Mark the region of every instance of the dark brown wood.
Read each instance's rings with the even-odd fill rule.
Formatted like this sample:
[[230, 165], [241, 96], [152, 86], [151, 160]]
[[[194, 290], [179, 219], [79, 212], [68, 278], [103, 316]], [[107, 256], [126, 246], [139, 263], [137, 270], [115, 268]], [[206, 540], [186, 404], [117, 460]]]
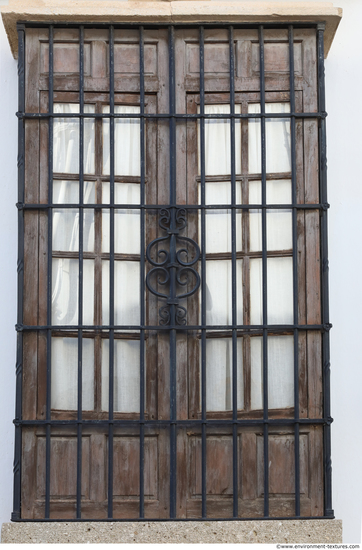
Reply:
[[[318, 202], [318, 120], [296, 119], [297, 202], [311, 204], [311, 209], [297, 213], [298, 281], [298, 320], [300, 324], [320, 324], [320, 236]], [[47, 325], [47, 212], [25, 211], [24, 323]], [[233, 517], [233, 440], [230, 426], [206, 429], [207, 517]], [[107, 515], [108, 440], [106, 428], [82, 426], [82, 518], [105, 519]], [[140, 440], [138, 430], [114, 426], [113, 510], [115, 518], [137, 518], [139, 513], [139, 474]], [[76, 518], [76, 480], [77, 434], [75, 427], [51, 428], [51, 518]], [[261, 517], [264, 513], [264, 460], [261, 427], [242, 427], [237, 428], [239, 517]], [[170, 506], [169, 497], [170, 447], [169, 430], [146, 427], [144, 460], [145, 498], [145, 518], [168, 518]], [[271, 516], [291, 516], [295, 513], [294, 482], [294, 430], [282, 425], [269, 433], [269, 487]], [[178, 427], [176, 517], [189, 518], [201, 517], [201, 430]], [[168, 334], [150, 330], [146, 335], [145, 419], [167, 420], [170, 416], [170, 352]], [[177, 335], [177, 418], [184, 420], [201, 418], [200, 356], [201, 334], [197, 330]], [[22, 518], [44, 518], [45, 482], [45, 429], [25, 428], [23, 432]], [[146, 141], [146, 204], [166, 206], [169, 202], [169, 120], [150, 120], [145, 121]], [[298, 340], [299, 382], [299, 411], [302, 418], [322, 418], [321, 334], [317, 331], [300, 331]], [[322, 427], [303, 425], [300, 430], [301, 515], [323, 515]], [[145, 30], [145, 112], [167, 114], [169, 110], [168, 71], [168, 37], [166, 29]], [[178, 113], [196, 113], [200, 104], [198, 29], [175, 29], [176, 51], [176, 108]], [[23, 417], [28, 420], [45, 418], [46, 396], [46, 333], [24, 333]], [[107, 29], [84, 29], [85, 104], [93, 104], [98, 114], [109, 101], [109, 37]], [[260, 103], [259, 47], [257, 30], [234, 29], [235, 77], [235, 100], [245, 115], [250, 103]], [[54, 33], [54, 102], [79, 103], [79, 33], [77, 29], [56, 29]], [[48, 204], [48, 121], [26, 120], [26, 202]], [[48, 111], [48, 70], [49, 50], [47, 30], [26, 29], [26, 112]], [[103, 149], [102, 119], [95, 121], [95, 173], [86, 175], [86, 179], [95, 182], [96, 196], [94, 212], [95, 240], [94, 251], [84, 253], [83, 258], [94, 261], [94, 323], [102, 326], [102, 261], [109, 261], [109, 253], [102, 251], [102, 186], [110, 177], [102, 173]], [[198, 142], [196, 120], [179, 120], [176, 125], [177, 149], [177, 204], [199, 205]], [[115, 29], [115, 104], [139, 105], [139, 31]], [[207, 104], [229, 104], [229, 46], [227, 29], [205, 29], [205, 100]], [[317, 111], [315, 30], [294, 29], [296, 112]], [[266, 102], [290, 102], [287, 30], [265, 30]], [[250, 213], [243, 209], [241, 215], [242, 245], [236, 257], [242, 261], [243, 287], [243, 308], [241, 324], [250, 325], [250, 259], [261, 258], [261, 253], [250, 251]], [[82, 337], [94, 340], [94, 410], [82, 413], [85, 419], [107, 420], [108, 413], [102, 410], [102, 342], [110, 336], [106, 331], [89, 330]], [[263, 410], [251, 410], [251, 343], [262, 331], [237, 331], [237, 337], [243, 339], [244, 408], [236, 412], [239, 419], [262, 419]], [[260, 181], [261, 174], [248, 174], [248, 120], [242, 120], [241, 124], [241, 172], [235, 176], [242, 188], [242, 204], [249, 204], [249, 181]], [[146, 214], [145, 245], [164, 233], [158, 226], [158, 211], [147, 209]], [[157, 326], [162, 302], [146, 292], [146, 323]], [[200, 321], [200, 304], [198, 294], [187, 300], [188, 324], [197, 325]], [[199, 211], [188, 211], [186, 236], [199, 241]], [[269, 410], [270, 419], [293, 419], [294, 407]], [[52, 410], [52, 419], [76, 420], [77, 410]], [[231, 420], [232, 411], [207, 411], [207, 419]], [[115, 339], [139, 340], [139, 332], [116, 331]], [[206, 254], [206, 261], [231, 260], [231, 252]], [[115, 176], [115, 182], [141, 184], [140, 176]], [[117, 254], [114, 261], [139, 261], [140, 254]], [[54, 251], [51, 257], [77, 259], [78, 252]], [[292, 250], [268, 251], [267, 257], [292, 257]], [[267, 174], [266, 180], [291, 179], [291, 172]], [[55, 173], [53, 179], [77, 181], [77, 174]], [[216, 332], [209, 331], [206, 338], [230, 338], [230, 331]], [[206, 176], [206, 182], [230, 181], [230, 175]], [[138, 413], [114, 413], [114, 419], [138, 419]], [[53, 330], [53, 339], [65, 336], [61, 330]], [[72, 330], [66, 336], [77, 339], [77, 331]], [[291, 335], [292, 331], [286, 330], [278, 334]]]

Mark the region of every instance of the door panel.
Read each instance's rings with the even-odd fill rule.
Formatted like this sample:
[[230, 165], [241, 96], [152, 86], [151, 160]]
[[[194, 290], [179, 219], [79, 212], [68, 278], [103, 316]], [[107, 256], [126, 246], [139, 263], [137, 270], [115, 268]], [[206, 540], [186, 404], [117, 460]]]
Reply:
[[[54, 29], [54, 37], [54, 137], [53, 158], [49, 146], [49, 119], [26, 120], [26, 202], [46, 206], [50, 196], [54, 205], [52, 217], [44, 207], [25, 211], [24, 324], [44, 327], [24, 334], [23, 417], [26, 421], [50, 421], [50, 431], [40, 422], [23, 428], [22, 477], [22, 519], [45, 518], [47, 455], [49, 462], [50, 519], [77, 518], [77, 477], [81, 471], [81, 516], [86, 519], [108, 518], [108, 491], [112, 487], [113, 518], [138, 519], [143, 498], [145, 518], [169, 518], [174, 496], [176, 518], [199, 518], [203, 516], [202, 494], [205, 489], [207, 518], [232, 518], [237, 490], [238, 517], [263, 517], [265, 512], [265, 459], [267, 455], [269, 515], [274, 517], [295, 515], [295, 443], [298, 436], [301, 516], [323, 515], [322, 428], [312, 423], [295, 430], [294, 346], [297, 342], [299, 418], [322, 418], [321, 333], [302, 329], [293, 341], [293, 252], [297, 259], [298, 324], [320, 324], [320, 269], [318, 193], [317, 120], [296, 117], [296, 202], [312, 208], [297, 210], [297, 250], [293, 251], [292, 226], [292, 204], [291, 119], [266, 118], [266, 195], [267, 248], [269, 325], [291, 325], [268, 330], [269, 362], [269, 410], [263, 411], [262, 245], [262, 177], [260, 165], [260, 119], [245, 116], [260, 113], [260, 76], [258, 30], [234, 29], [233, 54], [235, 58], [235, 113], [246, 117], [235, 120], [235, 175], [231, 167], [231, 121], [218, 118], [205, 120], [205, 175], [201, 165], [201, 113], [199, 29], [175, 29], [175, 113], [189, 117], [144, 118], [144, 180], [141, 168], [141, 103], [138, 29], [114, 29], [114, 112], [131, 118], [115, 118], [114, 204], [111, 200], [110, 112], [109, 30], [84, 28], [84, 112], [98, 116], [84, 119], [84, 204], [79, 205], [79, 38], [79, 29]], [[169, 36], [166, 28], [144, 30], [144, 111], [146, 115], [169, 115], [172, 104], [169, 82]], [[205, 114], [214, 115], [230, 114], [229, 30], [205, 29]], [[265, 78], [267, 114], [290, 112], [289, 50], [287, 30], [265, 30]], [[171, 252], [170, 240], [178, 238], [178, 269], [194, 259], [200, 246], [202, 256], [193, 264], [194, 278], [181, 271], [176, 282], [185, 294], [191, 293], [196, 277], [202, 278], [199, 290], [176, 304], [159, 298], [147, 287], [142, 297], [139, 291], [146, 248], [157, 239], [144, 265], [146, 275]], [[49, 107], [49, 39], [47, 29], [27, 29], [26, 112], [47, 114]], [[315, 30], [294, 29], [294, 45], [296, 113], [316, 111]], [[79, 220], [83, 215], [83, 328], [79, 330]], [[114, 389], [113, 419], [109, 423], [109, 348], [114, 338]], [[82, 341], [82, 413], [81, 436], [78, 430], [79, 333]], [[53, 304], [51, 333], [47, 335], [49, 296], [49, 265], [53, 264]], [[144, 407], [141, 403], [140, 356], [143, 338], [145, 352]], [[169, 287], [163, 270], [152, 281], [157, 294]], [[179, 307], [179, 326], [168, 328], [169, 307]], [[114, 304], [110, 303], [110, 264], [114, 260]], [[114, 215], [114, 254], [111, 260], [111, 211]], [[233, 393], [233, 356], [236, 352], [237, 388]], [[280, 423], [269, 427], [262, 422], [265, 415]], [[235, 256], [232, 243], [232, 219], [235, 223]], [[113, 305], [116, 322], [109, 327]], [[141, 303], [145, 313], [145, 324], [141, 322]], [[232, 292], [233, 265], [236, 291]], [[172, 216], [177, 216], [176, 229], [172, 225]], [[144, 205], [140, 196], [144, 184]], [[202, 381], [203, 360], [206, 374]]]

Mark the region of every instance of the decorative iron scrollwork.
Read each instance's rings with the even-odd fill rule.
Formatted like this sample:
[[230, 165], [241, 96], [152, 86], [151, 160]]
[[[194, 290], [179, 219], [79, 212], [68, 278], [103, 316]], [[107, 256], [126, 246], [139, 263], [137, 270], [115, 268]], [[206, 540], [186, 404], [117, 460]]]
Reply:
[[[194, 266], [200, 258], [200, 249], [197, 243], [191, 238], [178, 234], [187, 227], [186, 209], [182, 208], [171, 207], [160, 210], [159, 225], [168, 235], [154, 239], [148, 246], [146, 252], [147, 259], [153, 267], [146, 276], [146, 285], [150, 292], [156, 296], [167, 301], [167, 305], [161, 307], [159, 311], [160, 318], [159, 325], [186, 325], [186, 319], [187, 313], [186, 308], [180, 305], [180, 301], [194, 294], [200, 286], [200, 277]], [[164, 287], [165, 291], [161, 292], [158, 287]], [[183, 287], [184, 291], [179, 291]]]

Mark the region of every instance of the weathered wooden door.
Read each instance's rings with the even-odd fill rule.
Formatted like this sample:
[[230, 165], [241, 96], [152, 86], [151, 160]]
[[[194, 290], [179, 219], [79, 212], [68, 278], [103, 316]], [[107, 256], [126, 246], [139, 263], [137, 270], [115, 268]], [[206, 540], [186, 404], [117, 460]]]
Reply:
[[[294, 91], [290, 87], [288, 30], [264, 31], [265, 96], [261, 94], [259, 37], [258, 30], [230, 29], [143, 29], [141, 51], [139, 29], [55, 29], [51, 41], [48, 29], [26, 29], [26, 112], [44, 114], [25, 121], [25, 201], [34, 207], [25, 211], [24, 325], [39, 327], [24, 334], [23, 419], [29, 423], [22, 430], [22, 518], [220, 518], [300, 515], [323, 516], [322, 427], [316, 422], [298, 424], [300, 419], [322, 419], [321, 332], [306, 325], [320, 326], [319, 212], [313, 205], [318, 203], [318, 120], [288, 115], [294, 105], [295, 113], [317, 113], [315, 30], [294, 30]], [[258, 118], [264, 103], [270, 118]], [[267, 292], [262, 284], [265, 271], [269, 274]], [[262, 140], [266, 140], [266, 159], [263, 155]]]

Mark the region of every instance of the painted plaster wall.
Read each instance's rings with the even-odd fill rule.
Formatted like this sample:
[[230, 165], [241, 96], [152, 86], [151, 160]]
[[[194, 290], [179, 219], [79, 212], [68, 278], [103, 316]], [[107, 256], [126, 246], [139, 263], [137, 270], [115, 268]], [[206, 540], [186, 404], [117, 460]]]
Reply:
[[[344, 542], [353, 543], [361, 541], [362, 486], [361, 464], [362, 450], [362, 405], [361, 392], [362, 384], [361, 331], [360, 312], [362, 301], [362, 286], [360, 282], [362, 270], [362, 257], [360, 253], [361, 229], [362, 179], [361, 173], [362, 141], [360, 130], [362, 126], [362, 51], [360, 39], [362, 16], [362, 0], [335, 0], [334, 4], [345, 11], [326, 62], [328, 157], [328, 175], [330, 211], [329, 225], [330, 279], [330, 310], [333, 327], [331, 335], [332, 381], [332, 415], [335, 419], [332, 431], [333, 489], [333, 503], [336, 517], [343, 520]], [[17, 250], [16, 175], [17, 135], [17, 76], [16, 63], [12, 58], [3, 27], [0, 22], [0, 179], [1, 197], [0, 232], [0, 423], [0, 523], [9, 521], [12, 508], [13, 419], [14, 413], [16, 338], [14, 328], [16, 321], [16, 268]], [[1, 5], [7, 0], [0, 0]]]
[[14, 428], [12, 423], [15, 408], [15, 372], [16, 338], [14, 327], [16, 322], [17, 236], [17, 214], [15, 206], [17, 199], [17, 120], [15, 116], [17, 109], [17, 67], [16, 62], [12, 57], [3, 26], [1, 22], [0, 27], [0, 165], [0, 194], [1, 198], [0, 233], [0, 383], [0, 522], [9, 521], [12, 508], [12, 490], [13, 450]]

